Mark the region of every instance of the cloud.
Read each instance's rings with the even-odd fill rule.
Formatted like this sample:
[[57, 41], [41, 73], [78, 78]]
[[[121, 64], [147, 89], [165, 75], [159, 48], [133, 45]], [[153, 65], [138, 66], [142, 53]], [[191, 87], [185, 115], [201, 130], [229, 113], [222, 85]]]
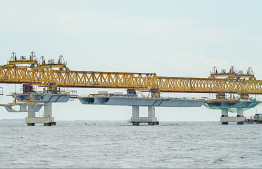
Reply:
[[58, 16], [58, 19], [65, 29], [63, 31], [66, 33], [123, 33], [132, 34], [155, 35], [163, 35], [167, 37], [177, 29], [181, 29], [187, 26], [193, 25], [199, 22], [191, 20], [167, 19], [163, 19], [141, 18], [126, 18], [118, 17], [122, 15], [118, 13], [112, 13], [90, 12], [75, 12], [73, 13], [68, 13]]
[[158, 18], [132, 17], [123, 17], [122, 13], [112, 12], [77, 11], [75, 10], [70, 11], [54, 10], [42, 8], [40, 6], [33, 8], [29, 6], [12, 6], [4, 5], [0, 7], [0, 17], [2, 24], [1, 33], [21, 33], [62, 34], [115, 34], [142, 35], [168, 39], [170, 39], [182, 42], [191, 42], [195, 43], [204, 42], [206, 43], [211, 42], [224, 42], [233, 40], [242, 31], [218, 28], [209, 28], [203, 27], [208, 21], [187, 19], [165, 18], [164, 19]]

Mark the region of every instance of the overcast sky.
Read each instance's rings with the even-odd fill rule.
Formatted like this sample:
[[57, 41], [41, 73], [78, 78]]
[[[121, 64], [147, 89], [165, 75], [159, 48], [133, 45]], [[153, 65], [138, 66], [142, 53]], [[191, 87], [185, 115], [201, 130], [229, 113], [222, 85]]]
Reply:
[[[182, 0], [101, 0], [97, 1], [81, 0], [68, 1], [64, 0], [0, 0], [0, 64], [6, 64], [12, 52], [16, 52], [18, 56], [29, 56], [31, 51], [35, 51], [37, 57], [45, 56], [46, 60], [51, 59], [58, 60], [59, 55], [63, 55], [71, 70], [111, 71], [132, 72], [155, 72], [160, 76], [193, 77], [208, 77], [213, 66], [217, 66], [219, 71], [234, 66], [238, 70], [246, 71], [248, 67], [252, 67], [258, 80], [262, 78], [262, 67], [261, 63], [262, 49], [262, 23], [261, 0]], [[53, 112], [56, 120], [128, 120], [131, 116], [131, 107], [83, 105], [77, 100], [65, 104], [61, 103], [53, 105]], [[156, 114], [160, 121], [172, 121], [181, 120], [185, 121], [196, 120], [219, 120], [220, 112], [203, 108], [156, 108]], [[7, 118], [25, 118], [28, 113], [8, 113], [4, 108], [0, 106], [0, 119]], [[78, 95], [96, 93], [97, 89], [78, 89]], [[2, 85], [5, 95], [15, 90], [15, 85]], [[172, 93], [171, 96], [179, 97], [186, 96], [209, 96], [202, 94], [197, 95], [191, 94]], [[0, 103], [8, 103], [12, 101], [11, 97], [4, 96], [0, 99]], [[256, 109], [246, 111], [247, 115], [254, 114]], [[261, 113], [261, 106], [257, 106], [257, 111]], [[146, 115], [146, 109], [142, 108], [143, 115]], [[16, 85], [18, 91], [21, 85]]]

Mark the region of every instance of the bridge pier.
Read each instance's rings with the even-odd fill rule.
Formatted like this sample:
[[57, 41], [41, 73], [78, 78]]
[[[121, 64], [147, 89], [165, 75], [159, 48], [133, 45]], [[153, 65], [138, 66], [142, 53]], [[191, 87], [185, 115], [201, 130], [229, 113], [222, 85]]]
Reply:
[[54, 121], [54, 117], [52, 117], [52, 103], [46, 103], [44, 106], [44, 117], [35, 117], [35, 111], [33, 111], [35, 107], [34, 106], [30, 106], [29, 104], [28, 109], [28, 117], [26, 117], [26, 122], [28, 126], [34, 126], [36, 122], [37, 123], [43, 123], [45, 127], [46, 126], [56, 125], [56, 123]]
[[157, 124], [158, 126], [159, 122], [158, 123], [157, 118], [155, 116], [155, 106], [148, 106], [148, 117], [139, 117], [139, 106], [132, 106], [132, 112], [131, 123], [133, 123], [133, 125], [139, 125], [141, 123], [148, 123], [148, 125], [153, 125]]
[[[47, 93], [45, 92], [41, 93], [32, 93], [24, 94], [26, 93], [18, 94], [16, 93], [11, 95], [14, 99], [15, 97], [15, 102], [8, 104], [0, 104], [0, 106], [4, 106], [8, 112], [27, 112], [29, 116], [25, 118], [25, 124], [26, 122], [28, 126], [34, 126], [36, 122], [37, 123], [43, 123], [45, 127], [46, 126], [56, 125], [56, 122], [54, 122], [54, 117], [52, 117], [52, 103], [57, 103], [66, 102], [71, 98], [69, 97], [73, 96], [68, 93]], [[38, 112], [44, 105], [44, 116], [42, 117], [36, 117], [35, 111], [36, 112]], [[13, 109], [14, 106], [20, 106], [20, 110]]]
[[221, 110], [221, 114], [222, 114], [220, 118], [220, 122], [222, 122], [222, 125], [227, 125], [229, 121], [230, 122], [237, 122], [237, 124], [244, 124], [245, 118], [243, 114], [243, 108], [239, 107], [237, 109], [237, 116], [235, 117], [228, 117], [228, 109], [223, 109]]

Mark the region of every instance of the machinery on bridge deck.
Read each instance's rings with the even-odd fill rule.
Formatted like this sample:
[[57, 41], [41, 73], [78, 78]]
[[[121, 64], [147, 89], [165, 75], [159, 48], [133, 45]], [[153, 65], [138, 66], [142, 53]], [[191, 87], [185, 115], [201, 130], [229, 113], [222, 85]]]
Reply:
[[242, 71], [244, 70], [238, 70], [240, 71], [235, 70], [234, 66], [231, 66], [229, 72], [226, 72], [226, 69], [222, 69], [220, 73], [219, 71], [218, 73], [217, 68], [218, 67], [214, 66], [209, 78], [216, 79], [223, 79], [240, 80], [256, 80], [256, 77], [255, 79], [253, 71], [251, 67], [249, 67], [246, 74]]

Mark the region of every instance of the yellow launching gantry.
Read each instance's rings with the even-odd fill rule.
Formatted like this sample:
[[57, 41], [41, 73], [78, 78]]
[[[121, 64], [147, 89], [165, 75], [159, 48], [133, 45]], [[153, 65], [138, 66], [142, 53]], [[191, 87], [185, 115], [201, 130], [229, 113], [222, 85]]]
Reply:
[[68, 68], [62, 56], [60, 56], [58, 62], [55, 63], [54, 60], [49, 60], [47, 64], [42, 56], [38, 62], [33, 51], [32, 51], [29, 59], [23, 56], [18, 60], [14, 52], [12, 54], [11, 59], [7, 65], [0, 66], [0, 83], [18, 83], [43, 86], [48, 87], [48, 90], [53, 90], [57, 87], [70, 87], [93, 88], [126, 88], [130, 94], [136, 94], [135, 90], [150, 91], [152, 97], [160, 97], [160, 92], [176, 92], [199, 93], [219, 93], [218, 96], [224, 96], [224, 93], [236, 93], [240, 94], [242, 98], [247, 98], [249, 94], [262, 94], [262, 81], [255, 78], [251, 68], [249, 68], [247, 74], [243, 74], [240, 70], [237, 74], [232, 66], [230, 72], [226, 73], [223, 69], [221, 73], [218, 73], [215, 66], [209, 78], [172, 77], [166, 77], [158, 76], [154, 73], [138, 73], [116, 72], [77, 71], [73, 71]]

